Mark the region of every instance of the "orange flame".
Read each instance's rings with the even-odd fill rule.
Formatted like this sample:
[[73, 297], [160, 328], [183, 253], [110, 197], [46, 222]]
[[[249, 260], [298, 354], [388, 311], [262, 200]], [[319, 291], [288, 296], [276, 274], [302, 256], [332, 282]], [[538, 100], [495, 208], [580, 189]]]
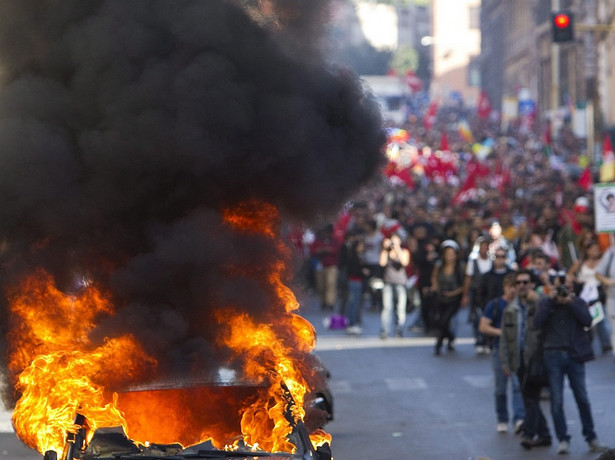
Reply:
[[[294, 425], [305, 417], [303, 405], [310, 386], [313, 371], [302, 358], [315, 347], [315, 331], [311, 324], [293, 312], [300, 307], [291, 289], [284, 284], [290, 251], [278, 238], [279, 216], [274, 206], [258, 202], [249, 202], [223, 213], [224, 220], [234, 231], [255, 234], [273, 244], [279, 258], [256, 270], [233, 267], [246, 276], [259, 277], [271, 294], [272, 312], [260, 318], [251, 317], [239, 306], [227, 306], [216, 311], [215, 318], [221, 331], [218, 344], [233, 351], [249, 384], [214, 388], [190, 387], [161, 390], [111, 392], [155, 373], [157, 362], [147, 355], [133, 336], [128, 335], [105, 339], [103, 343], [93, 343], [89, 336], [101, 316], [114, 314], [108, 295], [93, 285], [84, 286], [78, 293], [66, 294], [58, 290], [51, 275], [37, 270], [20, 283], [9, 296], [12, 315], [9, 356], [9, 371], [19, 398], [13, 414], [13, 424], [17, 434], [26, 444], [42, 453], [48, 450], [62, 451], [67, 431], [71, 429], [76, 411], [87, 418], [90, 437], [98, 427], [122, 426], [127, 434], [137, 442], [196, 444], [211, 439], [215, 446], [222, 448], [232, 439], [243, 435], [244, 443], [270, 451], [292, 452], [295, 448], [287, 439]], [[331, 436], [320, 429], [310, 434], [314, 447], [330, 441]], [[225, 413], [225, 420], [219, 421], [220, 413]]]
[[[272, 266], [268, 279], [286, 313], [269, 318], [265, 323], [260, 323], [245, 313], [230, 308], [218, 311], [217, 320], [221, 325], [230, 324], [230, 330], [222, 339], [224, 344], [246, 359], [244, 370], [246, 377], [257, 382], [266, 382], [269, 386], [269, 393], [263, 396], [243, 413], [241, 427], [247, 444], [258, 443], [264, 450], [293, 452], [294, 448], [287, 438], [292, 430], [292, 425], [306, 416], [303, 407], [306, 394], [310, 389], [304, 373], [309, 370], [297, 365], [301, 355], [310, 352], [315, 348], [315, 330], [308, 321], [292, 312], [298, 309], [299, 304], [292, 292], [282, 281], [286, 265], [282, 259]], [[277, 233], [278, 218], [277, 210], [271, 205], [255, 202], [251, 202], [225, 212], [224, 218], [238, 230], [257, 233], [275, 240]], [[310, 436], [314, 447], [331, 441], [331, 437], [321, 429]], [[278, 252], [288, 257], [289, 249], [279, 242]], [[286, 388], [295, 404], [290, 407]], [[292, 420], [287, 419], [288, 411]]]
[[90, 436], [97, 427], [125, 426], [124, 420], [114, 401], [113, 395], [105, 391], [105, 386], [111, 385], [138, 373], [141, 369], [155, 367], [155, 362], [144, 354], [139, 345], [130, 335], [107, 340], [98, 347], [89, 340], [88, 335], [98, 314], [112, 311], [104, 296], [94, 286], [88, 286], [76, 295], [67, 295], [59, 291], [48, 274], [38, 271], [24, 281], [10, 298], [15, 326], [10, 333], [11, 343], [9, 366], [12, 375], [19, 375], [15, 388], [20, 396], [13, 413], [13, 423], [16, 433], [23, 442], [42, 453], [48, 450], [62, 451], [66, 434], [77, 412], [85, 416], [91, 429]]

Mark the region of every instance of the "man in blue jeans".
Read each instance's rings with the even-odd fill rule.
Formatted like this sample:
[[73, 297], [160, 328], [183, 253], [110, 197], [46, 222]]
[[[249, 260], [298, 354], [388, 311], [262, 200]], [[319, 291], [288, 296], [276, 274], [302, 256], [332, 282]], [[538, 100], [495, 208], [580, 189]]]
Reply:
[[479, 324], [479, 332], [495, 338], [493, 342], [492, 363], [495, 380], [495, 405], [497, 420], [497, 431], [501, 433], [507, 432], [509, 417], [508, 412], [507, 389], [508, 381], [511, 381], [514, 429], [516, 435], [521, 432], [525, 415], [525, 409], [518, 376], [515, 372], [509, 376], [505, 375], [499, 353], [499, 339], [501, 332], [502, 313], [509, 303], [513, 301], [517, 295], [515, 273], [511, 272], [506, 274], [503, 279], [503, 295], [494, 299], [487, 303]]
[[567, 376], [580, 414], [583, 434], [591, 452], [601, 452], [608, 449], [599, 443], [595, 432], [591, 408], [585, 381], [585, 362], [594, 359], [591, 338], [588, 331], [592, 321], [586, 302], [575, 296], [570, 286], [557, 281], [556, 291], [541, 300], [535, 318], [535, 326], [542, 329], [544, 334], [543, 351], [544, 360], [549, 376], [549, 383], [553, 423], [559, 443], [557, 452], [561, 454], [569, 453], [570, 436], [568, 434], [563, 400], [564, 376]]

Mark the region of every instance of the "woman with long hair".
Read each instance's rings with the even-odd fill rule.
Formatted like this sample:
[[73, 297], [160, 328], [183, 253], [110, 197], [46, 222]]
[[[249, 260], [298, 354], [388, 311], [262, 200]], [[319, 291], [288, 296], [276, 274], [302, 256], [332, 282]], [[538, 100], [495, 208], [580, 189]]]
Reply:
[[453, 240], [445, 240], [441, 245], [441, 260], [434, 268], [432, 275], [432, 289], [436, 294], [437, 303], [438, 331], [437, 341], [435, 347], [435, 354], [440, 356], [442, 346], [445, 339], [447, 339], [447, 349], [454, 352], [454, 342], [455, 336], [451, 324], [454, 317], [461, 305], [463, 290], [464, 271], [463, 268], [463, 260], [460, 256], [460, 248], [457, 242]]
[[[606, 301], [602, 285], [603, 276], [596, 273], [596, 269], [601, 258], [602, 252], [598, 240], [589, 239], [581, 249], [581, 257], [568, 269], [568, 274], [574, 281], [576, 288], [581, 292], [585, 284], [594, 284], [597, 288], [596, 293], [598, 297], [591, 299], [586, 299], [590, 305], [599, 301], [603, 309]], [[599, 339], [603, 353], [611, 352], [610, 333], [607, 322], [603, 320], [596, 324], [595, 330]]]

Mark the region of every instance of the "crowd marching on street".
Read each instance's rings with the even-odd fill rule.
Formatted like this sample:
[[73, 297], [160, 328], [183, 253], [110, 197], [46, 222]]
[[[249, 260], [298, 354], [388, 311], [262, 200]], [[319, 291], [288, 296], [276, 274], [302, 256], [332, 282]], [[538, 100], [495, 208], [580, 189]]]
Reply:
[[[594, 358], [593, 341], [598, 341], [601, 352], [613, 356], [615, 343], [615, 245], [610, 234], [596, 232], [594, 216], [593, 171], [566, 123], [552, 139], [549, 125], [541, 135], [514, 125], [502, 133], [488, 120], [464, 116], [457, 110], [441, 110], [431, 122], [412, 116], [404, 126], [389, 129], [388, 162], [384, 180], [359, 194], [335, 220], [315, 230], [289, 230], [289, 236], [304, 258], [303, 278], [319, 297], [323, 311], [330, 312], [331, 328], [345, 329], [347, 334], [362, 337], [362, 312], [367, 309], [380, 313], [380, 339], [392, 341], [410, 331], [433, 338], [433, 356], [455, 352], [456, 320], [471, 322], [476, 355], [491, 355], [494, 378], [495, 429], [499, 432], [508, 432], [509, 422], [525, 450], [557, 444], [557, 453], [569, 453], [570, 436], [565, 421], [563, 398], [564, 376], [570, 384], [582, 423], [582, 434], [591, 452], [614, 452], [599, 442], [594, 426], [586, 384], [584, 363]], [[549, 394], [552, 424], [548, 422], [540, 407], [541, 395]], [[512, 411], [507, 406], [507, 388], [512, 391]]]

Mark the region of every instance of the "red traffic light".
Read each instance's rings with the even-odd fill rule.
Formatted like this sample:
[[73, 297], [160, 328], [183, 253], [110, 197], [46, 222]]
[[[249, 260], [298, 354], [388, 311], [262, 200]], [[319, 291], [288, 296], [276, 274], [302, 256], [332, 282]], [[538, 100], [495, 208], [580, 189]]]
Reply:
[[557, 27], [561, 28], [565, 28], [569, 26], [570, 22], [570, 16], [566, 14], [561, 13], [554, 16], [554, 23]]
[[574, 17], [572, 13], [568, 11], [557, 11], [552, 13], [552, 41], [555, 43], [562, 43], [569, 42], [574, 40]]

